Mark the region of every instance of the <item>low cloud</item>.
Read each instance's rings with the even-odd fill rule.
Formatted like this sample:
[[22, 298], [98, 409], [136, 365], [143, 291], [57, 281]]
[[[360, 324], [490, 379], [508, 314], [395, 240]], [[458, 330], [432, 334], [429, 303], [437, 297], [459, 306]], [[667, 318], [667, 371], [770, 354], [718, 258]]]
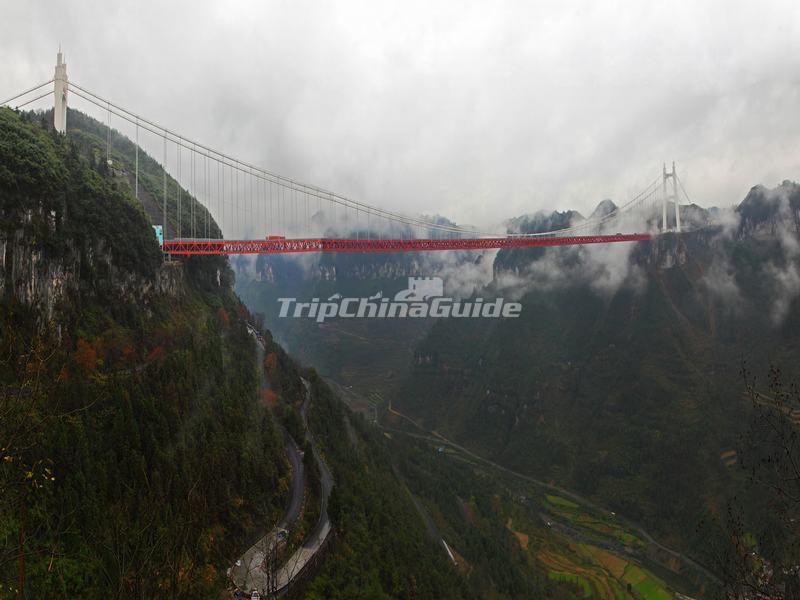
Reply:
[[[497, 273], [495, 284], [513, 297], [518, 297], [534, 289], [547, 290], [584, 283], [602, 297], [610, 298], [623, 287], [639, 291], [644, 288], [645, 276], [642, 268], [630, 260], [637, 244], [621, 242], [615, 243], [565, 247], [548, 249], [543, 256], [511, 272], [503, 271]], [[612, 234], [620, 231], [631, 232], [647, 232], [654, 226], [646, 214], [622, 213], [604, 226], [615, 228], [601, 233]], [[571, 224], [576, 226], [580, 221]]]
[[645, 277], [641, 268], [630, 260], [634, 244], [621, 243], [604, 245], [577, 247], [568, 247], [548, 249], [542, 257], [532, 262], [519, 271], [499, 271], [494, 281], [495, 285], [513, 300], [533, 290], [548, 291], [585, 283], [601, 297], [610, 298], [623, 287], [638, 291], [644, 288]]
[[740, 214], [732, 207], [730, 208], [723, 208], [717, 209], [714, 215], [715, 222], [722, 227], [720, 235], [724, 238], [732, 239], [739, 230], [741, 219]]
[[427, 253], [422, 261], [428, 273], [443, 278], [446, 295], [456, 298], [468, 298], [477, 293], [491, 283], [493, 276], [493, 265], [497, 250], [482, 252], [455, 252]]
[[[675, 159], [688, 192], [698, 204], [718, 204], [747, 190], [753, 181], [774, 181], [797, 171], [800, 142], [798, 22], [796, 1], [736, 2], [625, 3], [560, 1], [497, 3], [455, 1], [386, 3], [244, 1], [224, 4], [207, 0], [164, 2], [4, 2], [0, 30], [0, 89], [8, 96], [52, 76], [57, 42], [62, 41], [71, 79], [178, 132], [288, 177], [318, 185], [384, 208], [414, 214], [434, 210], [483, 228], [514, 215], [567, 206], [587, 213], [596, 198], [621, 197], [647, 184], [659, 171], [662, 161]], [[106, 114], [73, 95], [71, 105], [105, 120]], [[161, 139], [143, 135], [145, 148], [160, 157]], [[225, 232], [234, 235], [233, 223], [225, 223]], [[665, 27], [665, 23], [692, 24], [686, 27]], [[48, 107], [50, 97], [33, 106]]]
[[800, 259], [800, 243], [798, 239], [795, 222], [786, 187], [782, 186], [768, 192], [768, 195], [778, 199], [778, 212], [775, 232], [779, 240], [782, 253], [782, 263], [772, 262], [767, 265], [766, 271], [772, 279], [773, 288], [773, 300], [771, 310], [771, 317], [773, 324], [780, 325], [787, 316], [792, 303], [800, 294], [800, 270], [798, 266]]
[[740, 214], [733, 208], [715, 209], [713, 217], [715, 223], [721, 227], [720, 231], [711, 241], [711, 246], [714, 252], [711, 263], [704, 273], [701, 282], [710, 294], [722, 302], [723, 306], [737, 314], [743, 307], [744, 301], [742, 293], [736, 281], [735, 270], [730, 258], [726, 243], [734, 239], [740, 229]]
[[724, 250], [716, 246], [718, 250], [715, 254], [709, 267], [705, 272], [701, 281], [711, 295], [721, 301], [723, 306], [737, 314], [743, 307], [743, 297], [735, 277], [735, 270]]

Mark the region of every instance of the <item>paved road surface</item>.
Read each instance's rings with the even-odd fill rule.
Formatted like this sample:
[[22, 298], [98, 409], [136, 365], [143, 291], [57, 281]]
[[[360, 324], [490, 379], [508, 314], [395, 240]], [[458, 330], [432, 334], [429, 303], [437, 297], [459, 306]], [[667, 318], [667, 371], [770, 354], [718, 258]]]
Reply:
[[[238, 560], [239, 564], [231, 567], [230, 576], [234, 583], [242, 589], [247, 590], [266, 587], [265, 574], [261, 567], [265, 558], [265, 549], [269, 548], [275, 541], [281, 529], [286, 529], [296, 521], [301, 511], [304, 493], [305, 478], [303, 464], [297, 444], [289, 434], [283, 429], [284, 447], [292, 469], [292, 479], [288, 505], [280, 521], [268, 532], [247, 550]], [[257, 362], [261, 375], [261, 391], [270, 389], [270, 385], [262, 366], [265, 350], [263, 342], [255, 333], [254, 329], [248, 328], [256, 340], [257, 352]]]
[[[258, 589], [263, 590], [267, 588], [267, 575], [262, 567], [265, 557], [265, 551], [275, 540], [280, 530], [288, 527], [296, 521], [301, 511], [304, 493], [305, 480], [303, 470], [303, 465], [298, 447], [288, 432], [284, 431], [284, 438], [287, 454], [292, 465], [293, 476], [289, 503], [283, 517], [277, 525], [243, 554], [239, 560], [240, 564], [231, 568], [230, 575], [235, 584], [244, 590]], [[277, 572], [277, 589], [279, 594], [285, 593], [288, 587], [320, 550], [331, 532], [332, 528], [327, 511], [329, 498], [334, 482], [331, 472], [319, 453], [313, 437], [308, 427], [308, 412], [311, 400], [310, 383], [303, 378], [305, 397], [301, 409], [301, 414], [307, 437], [314, 451], [315, 460], [320, 473], [321, 489], [321, 506], [319, 519], [314, 529], [304, 542]], [[263, 363], [264, 348], [263, 343], [252, 330], [257, 342], [259, 366]], [[262, 380], [262, 389], [268, 389], [269, 384], [265, 375]]]
[[278, 591], [283, 592], [296, 575], [308, 564], [320, 550], [332, 529], [327, 510], [329, 498], [334, 482], [332, 475], [326, 463], [322, 460], [307, 422], [311, 398], [309, 381], [302, 379], [305, 390], [305, 397], [301, 410], [301, 414], [306, 431], [306, 435], [314, 449], [315, 460], [320, 473], [321, 489], [321, 503], [320, 516], [314, 529], [302, 545], [283, 566], [278, 569]]

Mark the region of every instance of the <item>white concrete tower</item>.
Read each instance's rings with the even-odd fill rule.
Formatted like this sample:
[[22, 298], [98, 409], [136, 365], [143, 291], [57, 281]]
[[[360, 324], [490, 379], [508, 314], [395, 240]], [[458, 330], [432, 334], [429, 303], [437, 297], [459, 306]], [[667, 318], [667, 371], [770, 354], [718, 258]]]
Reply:
[[[662, 203], [662, 232], [668, 232], [667, 221], [667, 204], [670, 199], [674, 202], [675, 210], [675, 231], [681, 233], [681, 225], [679, 203], [678, 183], [675, 164], [673, 160], [672, 167], [672, 173], [666, 172], [666, 163], [664, 163], [663, 170]], [[672, 178], [672, 196], [667, 196], [667, 180]]]
[[668, 231], [667, 222], [667, 180], [668, 176], [666, 170], [666, 163], [663, 164], [662, 195], [662, 233]]
[[673, 160], [672, 167], [672, 177], [673, 193], [673, 197], [675, 208], [676, 230], [679, 234], [681, 231], [681, 225], [679, 204], [678, 183], [675, 164]]
[[55, 67], [54, 84], [54, 126], [56, 131], [62, 134], [66, 132], [67, 104], [67, 100], [68, 82], [66, 70], [66, 64], [63, 60], [63, 58], [60, 46], [57, 56], [57, 63]]

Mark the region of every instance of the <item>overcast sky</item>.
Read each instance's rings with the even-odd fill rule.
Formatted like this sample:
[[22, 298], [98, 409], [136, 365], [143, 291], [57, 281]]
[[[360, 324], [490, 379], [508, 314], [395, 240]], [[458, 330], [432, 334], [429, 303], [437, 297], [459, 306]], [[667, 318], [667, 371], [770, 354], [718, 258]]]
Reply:
[[[391, 209], [442, 214], [464, 223], [485, 224], [540, 209], [577, 208], [586, 214], [604, 197], [621, 202], [659, 175], [662, 161], [674, 161], [692, 199], [703, 206], [735, 204], [756, 182], [772, 186], [784, 179], [800, 180], [800, 4], [797, 0], [629, 2], [410, 2], [165, 2], [25, 2], [2, 0], [0, 7], [0, 98], [52, 77], [58, 43], [63, 45], [70, 79], [184, 135], [286, 175]], [[87, 109], [76, 97], [71, 106]]]

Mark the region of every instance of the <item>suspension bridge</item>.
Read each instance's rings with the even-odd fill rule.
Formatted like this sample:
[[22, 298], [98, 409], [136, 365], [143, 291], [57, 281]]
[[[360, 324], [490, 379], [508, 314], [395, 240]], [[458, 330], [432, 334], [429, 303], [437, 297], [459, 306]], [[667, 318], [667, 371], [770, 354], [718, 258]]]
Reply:
[[[144, 195], [161, 200], [159, 210], [149, 214], [160, 231], [162, 250], [169, 255], [213, 255], [324, 252], [394, 252], [504, 249], [649, 241], [659, 230], [681, 232], [680, 195], [690, 201], [673, 165], [670, 173], [664, 164], [663, 172], [625, 204], [599, 216], [572, 223], [568, 227], [536, 233], [497, 233], [392, 211], [280, 175], [220, 151], [160, 125], [113, 102], [68, 79], [60, 48], [53, 78], [1, 102], [19, 109], [52, 96], [54, 129], [60, 133], [67, 134], [67, 100], [74, 97], [105, 116], [108, 127], [107, 162], [112, 165], [111, 122], [128, 129], [135, 146], [133, 186], [137, 199]], [[153, 158], [161, 151], [162, 179], [159, 186], [140, 177], [140, 155]], [[670, 204], [675, 208], [669, 228], [668, 211]]]

